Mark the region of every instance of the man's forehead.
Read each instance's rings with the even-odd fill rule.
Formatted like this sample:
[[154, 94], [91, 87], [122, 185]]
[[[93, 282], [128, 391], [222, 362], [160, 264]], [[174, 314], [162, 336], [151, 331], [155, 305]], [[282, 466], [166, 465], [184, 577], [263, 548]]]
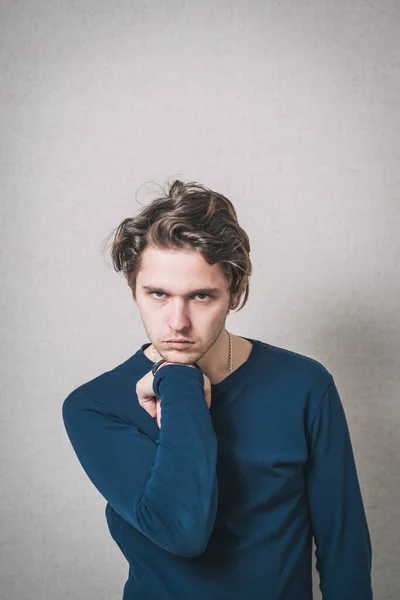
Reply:
[[[228, 283], [218, 264], [209, 265], [198, 252], [194, 251], [162, 249], [156, 249], [152, 247], [147, 247], [147, 259], [141, 261], [137, 274], [137, 285], [145, 291], [161, 290], [172, 295], [187, 295], [201, 292], [217, 294], [225, 291], [228, 287]], [[168, 261], [170, 256], [173, 262]], [[188, 257], [188, 262], [184, 259]]]

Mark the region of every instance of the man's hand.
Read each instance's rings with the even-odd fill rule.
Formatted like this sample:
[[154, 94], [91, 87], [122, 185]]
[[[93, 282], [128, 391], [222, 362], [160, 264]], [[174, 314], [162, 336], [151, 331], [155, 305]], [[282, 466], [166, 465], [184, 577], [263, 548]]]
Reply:
[[[154, 395], [153, 382], [154, 377], [151, 370], [146, 375], [139, 380], [136, 385], [136, 391], [139, 403], [150, 415], [153, 418], [157, 417], [157, 423], [159, 428], [161, 428], [161, 399]], [[209, 379], [203, 372], [204, 380], [204, 393], [206, 403], [209, 409], [211, 405], [211, 384]], [[158, 370], [169, 364], [182, 364], [180, 363], [174, 363], [164, 362], [158, 369]], [[193, 365], [184, 365], [191, 368], [197, 368]]]

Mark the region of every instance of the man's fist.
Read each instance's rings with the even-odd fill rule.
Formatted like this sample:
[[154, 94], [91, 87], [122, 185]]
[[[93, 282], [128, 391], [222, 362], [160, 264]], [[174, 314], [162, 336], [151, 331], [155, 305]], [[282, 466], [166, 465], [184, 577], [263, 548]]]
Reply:
[[[154, 377], [151, 370], [149, 372], [138, 381], [136, 385], [136, 391], [139, 403], [149, 414], [153, 418], [157, 417], [157, 423], [159, 428], [161, 428], [161, 399], [154, 395], [153, 382]], [[211, 405], [211, 384], [209, 379], [203, 372], [204, 382], [204, 394], [206, 403], [209, 409]], [[169, 364], [182, 364], [180, 363], [172, 363], [166, 362], [161, 364], [158, 370]], [[190, 368], [197, 368], [193, 365], [184, 365]]]

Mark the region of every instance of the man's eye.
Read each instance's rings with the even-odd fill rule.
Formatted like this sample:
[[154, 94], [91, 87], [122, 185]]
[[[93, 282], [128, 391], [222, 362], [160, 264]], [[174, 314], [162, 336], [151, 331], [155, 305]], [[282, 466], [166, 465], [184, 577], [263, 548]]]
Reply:
[[202, 293], [197, 295], [198, 296], [205, 296], [209, 298], [210, 300], [211, 298], [211, 296], [210, 295], [205, 293]]

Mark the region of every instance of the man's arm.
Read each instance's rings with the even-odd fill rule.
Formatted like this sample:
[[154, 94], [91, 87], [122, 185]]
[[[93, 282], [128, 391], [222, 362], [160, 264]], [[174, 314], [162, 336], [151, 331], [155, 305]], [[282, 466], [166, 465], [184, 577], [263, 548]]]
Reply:
[[372, 554], [370, 538], [346, 416], [334, 381], [331, 376], [330, 384], [321, 399], [309, 431], [309, 458], [306, 468], [306, 480], [313, 532], [316, 546], [316, 567], [320, 576], [320, 587], [324, 600], [372, 600], [371, 574]]
[[[153, 382], [154, 394], [161, 398], [163, 421], [159, 434], [159, 439], [155, 442], [133, 425], [124, 422], [123, 416], [115, 412], [111, 414], [103, 404], [78, 389], [68, 396], [63, 403], [63, 419], [70, 441], [83, 468], [92, 482], [117, 513], [152, 541], [167, 551], [177, 555], [188, 557], [200, 555], [206, 547], [214, 525], [217, 507], [217, 479], [216, 474], [217, 442], [208, 408], [204, 399], [204, 379], [200, 370], [181, 365], [168, 365], [156, 372]], [[132, 390], [132, 402], [137, 402], [136, 394]]]

